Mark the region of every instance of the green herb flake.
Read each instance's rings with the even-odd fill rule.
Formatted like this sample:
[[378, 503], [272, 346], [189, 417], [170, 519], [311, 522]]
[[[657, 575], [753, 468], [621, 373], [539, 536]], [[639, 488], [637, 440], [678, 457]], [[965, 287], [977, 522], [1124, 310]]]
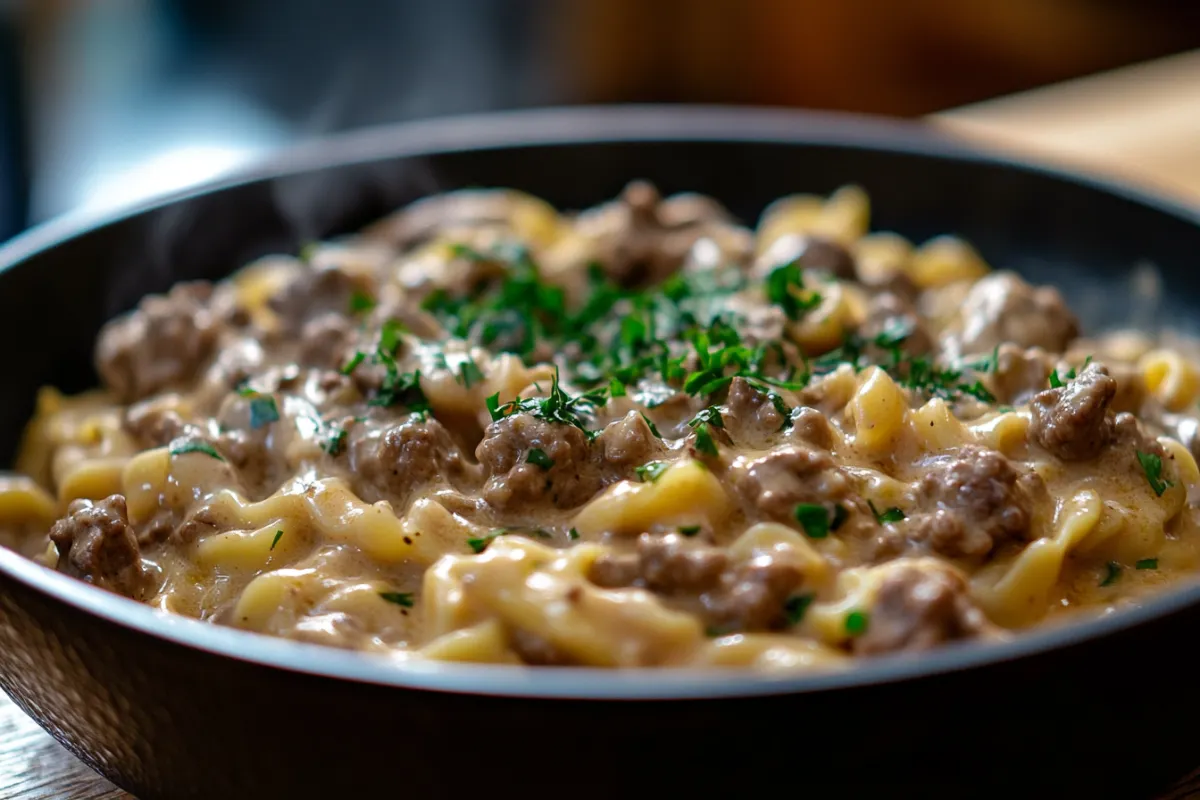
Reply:
[[809, 607], [815, 599], [813, 594], [806, 594], [802, 595], [795, 595], [787, 599], [784, 605], [784, 612], [788, 624], [792, 626], [799, 624], [803, 619]]
[[805, 312], [819, 306], [823, 298], [819, 293], [808, 291], [806, 295], [801, 267], [796, 260], [776, 267], [768, 276], [765, 283], [765, 289], [768, 300], [780, 307], [790, 319], [796, 320]]
[[555, 461], [543, 450], [539, 448], [534, 448], [529, 450], [526, 456], [526, 461], [539, 467], [544, 470], [549, 470], [555, 465]]
[[278, 421], [280, 417], [276, 402], [272, 396], [260, 395], [251, 399], [249, 405], [250, 427], [254, 430], [274, 422]]
[[484, 379], [482, 371], [473, 359], [469, 358], [462, 363], [456, 380], [468, 389], [473, 385], [481, 383]]
[[662, 440], [662, 436], [654, 422], [643, 412], [639, 412], [644, 420], [653, 436]]
[[509, 533], [508, 529], [501, 528], [492, 531], [482, 537], [473, 537], [467, 539], [467, 544], [475, 554], [482, 553], [493, 539]]
[[995, 403], [996, 397], [978, 380], [970, 384], [961, 384], [957, 387], [960, 392], [970, 395], [985, 403]]
[[613, 398], [617, 398], [626, 396], [627, 392], [625, 384], [614, 376], [609, 383], [609, 395]]
[[500, 420], [504, 415], [499, 410], [499, 394], [498, 392], [485, 399], [485, 405], [493, 422]]
[[830, 514], [823, 505], [812, 503], [801, 503], [796, 506], [793, 513], [794, 517], [800, 524], [808, 537], [818, 539], [827, 537], [830, 529]]
[[697, 452], [713, 457], [718, 456], [718, 448], [710, 430], [709, 423], [703, 423], [696, 428], [696, 433], [695, 448]]
[[573, 541], [579, 539], [580, 535], [576, 528], [571, 528], [568, 532], [568, 539]]
[[380, 334], [380, 338], [378, 346], [378, 352], [381, 357], [385, 356], [394, 357], [395, 353], [399, 346], [399, 337], [404, 328], [400, 322], [392, 319], [388, 319], [383, 324]]
[[1049, 376], [1049, 386], [1052, 388], [1060, 388], [1064, 386], [1064, 382], [1059, 375], [1057, 369], [1054, 369]]
[[375, 299], [365, 292], [359, 291], [352, 292], [349, 302], [349, 310], [351, 314], [359, 314], [369, 312], [375, 307], [376, 303]]
[[188, 439], [177, 439], [170, 444], [169, 451], [169, 455], [174, 456], [179, 456], [191, 453], [202, 453], [220, 461], [225, 461], [222, 455], [210, 444], [202, 440]]
[[868, 500], [868, 504], [877, 521], [880, 525], [900, 521], [905, 519], [905, 514], [899, 507], [892, 507], [882, 512], [878, 511], [872, 501]]
[[1136, 451], [1137, 458], [1150, 486], [1157, 496], [1161, 497], [1167, 489], [1175, 485], [1170, 481], [1162, 478], [1163, 465], [1161, 457], [1156, 454]]
[[859, 636], [866, 632], [869, 626], [869, 615], [865, 612], [856, 610], [848, 613], [845, 619], [845, 630], [848, 635], [853, 636]]
[[329, 433], [325, 441], [322, 445], [322, 449], [331, 456], [336, 456], [340, 454], [344, 448], [345, 440], [347, 436], [347, 431], [343, 428], [339, 426], [330, 426]]
[[366, 354], [361, 351], [356, 351], [352, 357], [339, 369], [340, 373], [348, 376], [365, 360]]
[[1154, 570], [1158, 569], [1158, 558], [1146, 558], [1138, 560], [1135, 564], [1135, 568], [1138, 570]]
[[651, 461], [637, 467], [634, 470], [639, 479], [644, 482], [654, 483], [670, 466], [669, 462], [661, 461]]
[[388, 592], [380, 592], [379, 595], [385, 601], [395, 604], [404, 608], [412, 608], [414, 604], [414, 593]]
[[1114, 561], [1110, 561], [1106, 563], [1106, 574], [1098, 586], [1105, 587], [1112, 585], [1120, 576], [1122, 570], [1121, 565]]
[[283, 529], [276, 530], [276, 532], [269, 548], [270, 551], [273, 551], [278, 543], [282, 537], [284, 533]]
[[679, 533], [687, 537], [692, 537], [699, 533], [701, 529], [701, 525], [689, 525], [687, 526], [680, 526], [678, 529]]

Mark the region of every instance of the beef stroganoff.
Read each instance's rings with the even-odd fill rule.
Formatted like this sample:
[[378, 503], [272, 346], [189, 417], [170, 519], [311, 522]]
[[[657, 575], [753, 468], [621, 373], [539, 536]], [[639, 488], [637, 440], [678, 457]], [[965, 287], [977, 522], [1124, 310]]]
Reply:
[[464, 190], [423, 199], [353, 236], [252, 263], [221, 283], [185, 282], [106, 325], [94, 350], [103, 388], [74, 397], [43, 389], [13, 474], [0, 478], [0, 541], [59, 571], [166, 611], [292, 639], [413, 658], [536, 665], [831, 667], [882, 654], [917, 651], [959, 640], [1002, 638], [1085, 611], [1107, 612], [1196, 571], [1197, 401], [1200, 383], [1192, 352], [1128, 330], [1087, 338], [1058, 291], [988, 265], [968, 243], [948, 235], [916, 245], [893, 233], [869, 232], [868, 197], [858, 188], [778, 199], [749, 230], [711, 198], [688, 193], [662, 198], [652, 185], [635, 181], [616, 200], [570, 215], [516, 190]]

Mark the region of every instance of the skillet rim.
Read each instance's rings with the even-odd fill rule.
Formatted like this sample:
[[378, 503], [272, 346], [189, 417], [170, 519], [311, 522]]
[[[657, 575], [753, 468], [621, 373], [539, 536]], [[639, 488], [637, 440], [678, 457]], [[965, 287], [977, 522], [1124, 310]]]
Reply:
[[[1182, 585], [1126, 610], [1021, 634], [1001, 642], [952, 644], [920, 655], [884, 657], [838, 670], [776, 675], [726, 669], [606, 669], [478, 665], [412, 660], [342, 650], [223, 627], [155, 609], [55, 572], [5, 548], [0, 548], [0, 574], [34, 591], [123, 628], [175, 644], [254, 665], [332, 679], [407, 689], [519, 698], [590, 700], [680, 700], [744, 698], [838, 690], [908, 681], [1026, 658], [1100, 639], [1200, 604], [1200, 581]], [[1065, 182], [1111, 195], [1200, 227], [1200, 209], [1116, 179], [1092, 176], [986, 146], [971, 144], [920, 122], [837, 112], [723, 106], [627, 105], [545, 108], [463, 115], [364, 128], [295, 145], [216, 179], [115, 210], [68, 213], [34, 227], [0, 246], [0, 275], [35, 254], [131, 217], [235, 186], [328, 168], [385, 159], [436, 153], [605, 142], [674, 141], [832, 145], [853, 149], [896, 152], [965, 164], [982, 164]]]

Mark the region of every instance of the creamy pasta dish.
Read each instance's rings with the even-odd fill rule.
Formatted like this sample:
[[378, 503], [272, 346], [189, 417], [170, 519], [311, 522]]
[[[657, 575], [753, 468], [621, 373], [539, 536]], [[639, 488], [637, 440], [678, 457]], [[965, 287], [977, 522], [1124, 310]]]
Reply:
[[0, 541], [61, 572], [154, 607], [227, 626], [331, 646], [435, 660], [543, 665], [822, 668], [964, 640], [998, 639], [1087, 610], [1104, 614], [1197, 570], [1197, 364], [1187, 346], [1122, 330], [1086, 339], [1059, 291], [989, 265], [966, 241], [946, 235], [921, 243], [869, 228], [868, 197], [851, 185], [827, 197], [792, 195], [772, 203], [751, 230], [711, 198], [689, 193], [662, 198], [653, 185], [635, 181], [616, 200], [573, 214], [514, 190], [466, 190], [428, 197], [353, 235], [251, 263], [223, 282], [184, 282], [105, 326], [94, 351], [102, 388], [74, 397], [44, 388], [13, 473], [0, 477]]

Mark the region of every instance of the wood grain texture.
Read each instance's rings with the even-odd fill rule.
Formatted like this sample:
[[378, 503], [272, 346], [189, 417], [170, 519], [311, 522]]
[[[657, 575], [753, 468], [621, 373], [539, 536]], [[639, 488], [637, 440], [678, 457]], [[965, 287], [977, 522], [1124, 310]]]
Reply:
[[130, 800], [133, 796], [117, 788], [84, 765], [27, 716], [4, 694], [0, 692], [0, 798], [11, 800]]
[[[977, 141], [1141, 183], [1189, 202], [1200, 203], [1200, 51], [932, 116], [931, 123]], [[0, 694], [0, 798], [15, 800], [127, 800], [132, 797], [88, 769], [19, 710], [6, 696]], [[1160, 800], [1200, 799], [1200, 768], [1161, 796]]]

